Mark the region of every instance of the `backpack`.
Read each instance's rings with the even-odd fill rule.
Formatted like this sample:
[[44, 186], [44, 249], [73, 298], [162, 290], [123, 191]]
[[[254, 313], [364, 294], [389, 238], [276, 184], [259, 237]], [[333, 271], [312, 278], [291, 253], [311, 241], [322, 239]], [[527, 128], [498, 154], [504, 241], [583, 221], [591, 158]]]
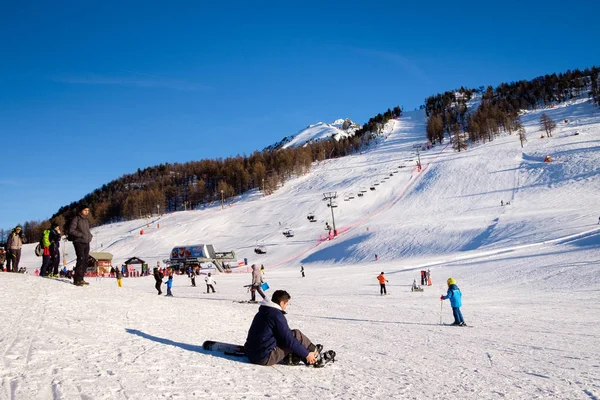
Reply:
[[41, 257], [43, 255], [44, 251], [44, 249], [40, 242], [39, 242], [35, 248], [35, 252], [36, 256]]
[[71, 223], [76, 216], [72, 216], [71, 218], [67, 218], [67, 219], [64, 226], [63, 232], [65, 235], [67, 239], [67, 240], [72, 242], [74, 239], [75, 238], [71, 235], [70, 234], [69, 230]]

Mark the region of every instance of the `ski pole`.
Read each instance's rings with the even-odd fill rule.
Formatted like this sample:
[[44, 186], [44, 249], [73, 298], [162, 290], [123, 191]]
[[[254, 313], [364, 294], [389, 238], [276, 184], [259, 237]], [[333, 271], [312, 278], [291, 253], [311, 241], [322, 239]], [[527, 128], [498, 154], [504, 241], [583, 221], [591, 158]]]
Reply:
[[442, 312], [443, 302], [444, 301], [440, 300], [440, 323], [438, 324], [442, 325]]

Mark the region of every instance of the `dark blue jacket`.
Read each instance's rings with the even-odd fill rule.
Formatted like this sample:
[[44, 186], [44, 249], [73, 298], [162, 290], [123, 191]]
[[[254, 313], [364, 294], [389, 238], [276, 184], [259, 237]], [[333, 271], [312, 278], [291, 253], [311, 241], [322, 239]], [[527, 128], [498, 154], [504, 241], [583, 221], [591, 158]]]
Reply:
[[295, 337], [288, 325], [284, 313], [278, 305], [267, 300], [264, 300], [252, 322], [244, 348], [247, 356], [252, 363], [260, 364], [267, 360], [272, 350], [276, 347], [287, 349], [304, 359], [310, 353]]

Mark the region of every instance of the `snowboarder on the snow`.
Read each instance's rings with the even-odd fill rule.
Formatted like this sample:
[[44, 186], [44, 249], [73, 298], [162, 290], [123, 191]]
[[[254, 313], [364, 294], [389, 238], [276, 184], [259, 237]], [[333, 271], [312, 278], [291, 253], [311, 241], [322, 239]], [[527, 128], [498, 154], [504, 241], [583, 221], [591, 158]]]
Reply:
[[446, 296], [442, 295], [440, 299], [442, 301], [446, 299], [450, 299], [451, 305], [453, 311], [453, 315], [455, 320], [452, 325], [466, 326], [460, 308], [462, 305], [462, 295], [460, 290], [456, 284], [455, 278], [450, 278], [447, 280], [448, 290]]
[[301, 269], [300, 271], [302, 275], [302, 277], [305, 277], [304, 267], [302, 266], [301, 265]]
[[302, 360], [309, 364], [314, 364], [318, 362], [322, 348], [320, 344], [314, 345], [299, 329], [291, 330], [285, 317], [287, 305], [291, 297], [285, 290], [275, 290], [270, 301], [266, 299], [262, 301], [258, 311], [253, 320], [244, 347], [248, 359], [254, 364], [269, 366], [279, 363], [289, 354], [295, 355], [297, 359]]
[[261, 285], [263, 282], [262, 275], [257, 265], [253, 263], [252, 268], [252, 284], [250, 289], [251, 295], [251, 301], [256, 303], [256, 292], [258, 291], [263, 300], [267, 298], [262, 290]]
[[387, 296], [386, 286], [386, 282], [390, 282], [385, 278], [384, 274], [383, 270], [379, 276], [377, 276], [380, 286], [380, 295], [384, 295], [385, 293]]
[[169, 275], [167, 282], [166, 281], [167, 287], [167, 292], [166, 296], [171, 297], [173, 296], [171, 291], [173, 283], [173, 275]]
[[205, 279], [207, 289], [206, 290], [207, 293], [210, 293], [211, 288], [212, 290], [212, 292], [215, 293], [215, 290], [213, 285], [216, 284], [216, 283], [211, 275], [210, 271]]

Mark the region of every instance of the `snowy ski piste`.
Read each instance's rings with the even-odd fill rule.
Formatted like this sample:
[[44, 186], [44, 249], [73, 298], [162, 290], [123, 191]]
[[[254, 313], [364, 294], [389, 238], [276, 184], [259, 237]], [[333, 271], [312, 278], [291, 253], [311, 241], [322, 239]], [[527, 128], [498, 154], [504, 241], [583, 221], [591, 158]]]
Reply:
[[[210, 243], [219, 251], [235, 250], [238, 260], [248, 259], [248, 267], [235, 268], [231, 274], [214, 273], [216, 293], [206, 294], [203, 274], [192, 288], [186, 275], [175, 275], [172, 298], [157, 295], [153, 277], [125, 278], [121, 289], [112, 278], [87, 278], [89, 287], [76, 287], [68, 282], [36, 277], [32, 272], [42, 264], [31, 243], [24, 246], [21, 266], [27, 267], [29, 275], [0, 273], [0, 347], [2, 358], [0, 399], [386, 399], [600, 399], [600, 109], [582, 99], [566, 104], [524, 113], [521, 117], [528, 134], [523, 150], [516, 135], [501, 134], [489, 143], [470, 145], [467, 151], [456, 152], [446, 143], [419, 152], [423, 169], [417, 172], [414, 145], [425, 143], [425, 114], [421, 111], [408, 112], [387, 124], [379, 144], [360, 154], [313, 164], [311, 172], [290, 180], [269, 197], [252, 191], [222, 209], [220, 204], [200, 210], [173, 213], [148, 220], [136, 220], [93, 228], [92, 251], [112, 252], [114, 266], [135, 255], [153, 266], [167, 258], [174, 246]], [[287, 311], [289, 326], [337, 353], [336, 361], [323, 368], [279, 365], [266, 367], [251, 364], [243, 357], [203, 349], [205, 340], [243, 345], [259, 304], [248, 303], [249, 265], [264, 264], [269, 298], [275, 289], [284, 289], [292, 295]], [[440, 302], [448, 278], [453, 276], [462, 293], [462, 314], [470, 328], [446, 326], [454, 321], [448, 301]], [[325, 222], [332, 223], [331, 210], [322, 199], [325, 192], [336, 192], [335, 224], [340, 235], [328, 241]], [[558, 123], [552, 138], [540, 139], [539, 118], [544, 111]], [[412, 281], [430, 268], [433, 285], [411, 293]], [[387, 296], [380, 296], [377, 277], [384, 270], [387, 281]], [[61, 242], [71, 269], [75, 255], [71, 242]], [[266, 254], [254, 254], [257, 243], [266, 249]], [[293, 230], [294, 237], [283, 236], [284, 230]], [[314, 212], [316, 224], [306, 219]]]

